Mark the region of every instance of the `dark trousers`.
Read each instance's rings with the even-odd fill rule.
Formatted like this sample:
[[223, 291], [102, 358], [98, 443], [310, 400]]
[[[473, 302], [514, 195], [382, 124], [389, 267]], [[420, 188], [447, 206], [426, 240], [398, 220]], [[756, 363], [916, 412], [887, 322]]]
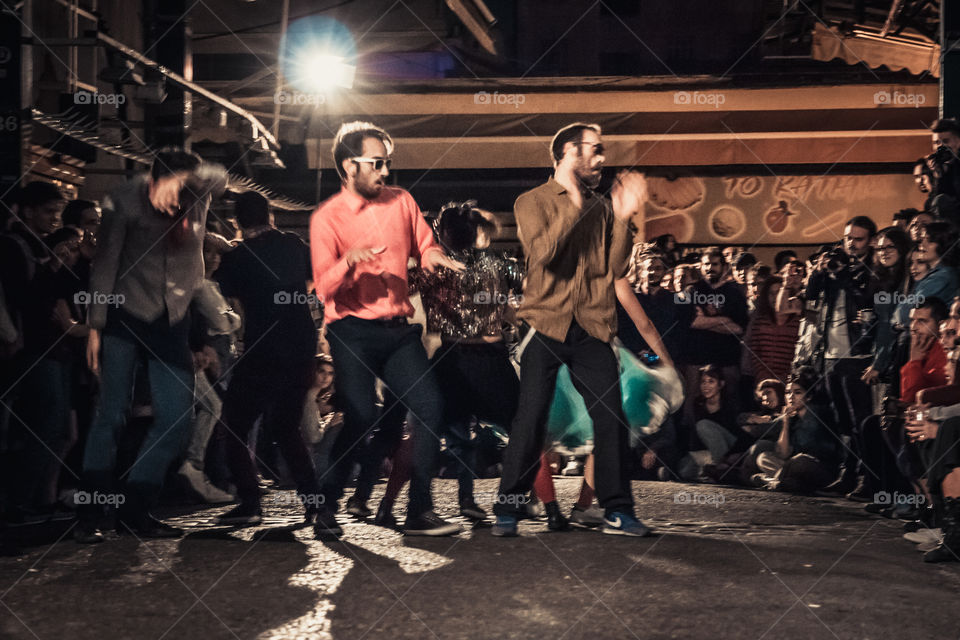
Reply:
[[[863, 440], [863, 434], [860, 428], [864, 421], [872, 412], [872, 398], [869, 386], [860, 379], [869, 364], [869, 359], [848, 358], [846, 359], [829, 359], [825, 361], [826, 365], [825, 379], [829, 395], [837, 420], [839, 435], [851, 436], [851, 443], [845, 463], [847, 473], [854, 470], [867, 447]], [[858, 473], [862, 474], [866, 471], [858, 468]]]
[[519, 396], [519, 381], [510, 360], [507, 347], [504, 343], [476, 344], [443, 344], [433, 356], [432, 361], [444, 400], [444, 433], [448, 450], [456, 462], [458, 482], [458, 498], [461, 505], [473, 501], [473, 482], [476, 477], [476, 440], [472, 438], [471, 420], [490, 422], [507, 431], [516, 412]]
[[244, 504], [260, 504], [260, 495], [256, 469], [248, 443], [250, 433], [258, 419], [262, 416], [262, 436], [275, 439], [297, 485], [298, 493], [307, 508], [318, 506], [322, 502], [312, 459], [300, 433], [301, 418], [307, 391], [312, 386], [315, 376], [315, 366], [312, 361], [293, 363], [255, 359], [241, 359], [234, 369], [224, 400], [221, 419], [227, 430], [226, 443], [227, 462], [237, 488], [239, 500]]
[[634, 511], [629, 476], [629, 432], [622, 408], [618, 364], [611, 346], [591, 336], [573, 321], [562, 343], [535, 332], [527, 343], [521, 357], [521, 373], [519, 405], [504, 458], [500, 488], [494, 510], [498, 515], [519, 515], [538, 469], [545, 438], [546, 422], [553, 397], [558, 369], [563, 363], [568, 365], [574, 386], [584, 399], [594, 427], [595, 482], [598, 501], [608, 514], [614, 511]]
[[357, 477], [354, 497], [364, 502], [370, 499], [373, 487], [380, 475], [384, 460], [388, 457], [393, 458], [402, 441], [407, 410], [405, 406], [396, 399], [388, 389], [384, 389], [384, 397], [380, 417], [377, 422], [377, 427], [369, 441], [364, 445], [357, 455], [360, 468]]
[[408, 514], [415, 517], [432, 509], [431, 482], [435, 469], [442, 423], [442, 402], [435, 376], [421, 341], [422, 326], [361, 319], [349, 316], [327, 325], [327, 336], [334, 362], [335, 386], [344, 414], [344, 425], [332, 448], [330, 468], [322, 486], [326, 507], [335, 510], [353, 465], [358, 449], [377, 425], [379, 414], [376, 404], [375, 381], [380, 377], [400, 403], [408, 409], [413, 429], [413, 456]]
[[[862, 444], [863, 448], [861, 453], [865, 481], [870, 492], [874, 493], [883, 491], [892, 495], [896, 492], [907, 492], [912, 490], [897, 465], [896, 452], [889, 444], [889, 437], [884, 431], [881, 425], [881, 415], [871, 415], [861, 424]], [[902, 432], [902, 427], [896, 427], [896, 429]]]

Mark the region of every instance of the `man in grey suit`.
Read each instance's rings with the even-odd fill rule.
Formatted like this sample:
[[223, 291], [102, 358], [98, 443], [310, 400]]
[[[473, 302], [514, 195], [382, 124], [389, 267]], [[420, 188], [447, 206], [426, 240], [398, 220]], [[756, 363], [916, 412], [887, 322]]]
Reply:
[[[122, 533], [130, 531], [141, 537], [179, 537], [183, 531], [154, 519], [149, 513], [158, 496], [167, 468], [178, 453], [192, 419], [194, 373], [189, 338], [188, 306], [204, 275], [202, 249], [208, 205], [226, 186], [226, 174], [222, 167], [202, 164], [197, 155], [177, 149], [164, 149], [158, 152], [149, 175], [138, 176], [111, 193], [105, 204], [91, 276], [90, 291], [78, 293], [78, 301], [89, 304], [87, 360], [92, 371], [100, 377], [100, 400], [84, 452], [82, 489], [77, 498], [79, 522], [74, 534], [77, 542], [92, 543], [104, 540], [96, 525], [102, 505], [118, 506], [117, 530]], [[154, 418], [121, 492], [114, 488], [117, 439], [130, 410], [135, 369], [139, 360], [146, 359]]]

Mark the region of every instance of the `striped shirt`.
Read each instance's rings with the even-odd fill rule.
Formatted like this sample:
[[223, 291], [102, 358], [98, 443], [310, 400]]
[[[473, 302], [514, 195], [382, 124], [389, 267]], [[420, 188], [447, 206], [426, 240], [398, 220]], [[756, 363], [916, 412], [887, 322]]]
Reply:
[[791, 364], [794, 357], [796, 343], [798, 338], [800, 321], [799, 316], [793, 315], [782, 325], [759, 313], [755, 313], [751, 321], [746, 344], [756, 380], [772, 378], [785, 382], [791, 370]]

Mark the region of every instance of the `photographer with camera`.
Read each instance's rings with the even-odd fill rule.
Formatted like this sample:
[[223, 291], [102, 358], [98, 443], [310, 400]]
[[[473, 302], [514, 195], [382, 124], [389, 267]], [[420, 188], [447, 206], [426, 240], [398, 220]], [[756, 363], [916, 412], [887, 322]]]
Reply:
[[960, 157], [960, 122], [952, 118], [946, 118], [935, 121], [931, 127], [934, 151], [924, 159], [930, 174], [930, 183], [929, 210], [936, 216], [947, 220], [956, 225], [960, 222]]
[[842, 245], [825, 252], [819, 258], [809, 279], [805, 296], [807, 303], [815, 303], [818, 315], [816, 343], [813, 359], [818, 365], [820, 360], [829, 396], [836, 415], [837, 435], [851, 437], [855, 451], [848, 450], [841, 477], [825, 491], [832, 495], [843, 495], [854, 490], [857, 484], [859, 448], [858, 444], [859, 426], [871, 412], [872, 401], [869, 387], [861, 378], [872, 358], [873, 340], [870, 329], [873, 305], [873, 290], [871, 272], [868, 265], [872, 262], [871, 242], [877, 231], [875, 222], [867, 216], [856, 216], [848, 221], [844, 228]]

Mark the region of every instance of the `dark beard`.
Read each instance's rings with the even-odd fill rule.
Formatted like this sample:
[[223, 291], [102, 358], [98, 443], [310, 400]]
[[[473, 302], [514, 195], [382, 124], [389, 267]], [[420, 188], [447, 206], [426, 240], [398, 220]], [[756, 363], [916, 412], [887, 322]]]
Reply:
[[597, 174], [595, 178], [590, 172], [584, 175], [577, 173], [576, 176], [582, 192], [587, 192], [595, 190], [599, 186], [601, 175]]
[[372, 187], [370, 188], [360, 185], [358, 182], [356, 186], [358, 192], [365, 198], [369, 200], [373, 200], [377, 198], [382, 191], [383, 187], [382, 185], [379, 191]]

